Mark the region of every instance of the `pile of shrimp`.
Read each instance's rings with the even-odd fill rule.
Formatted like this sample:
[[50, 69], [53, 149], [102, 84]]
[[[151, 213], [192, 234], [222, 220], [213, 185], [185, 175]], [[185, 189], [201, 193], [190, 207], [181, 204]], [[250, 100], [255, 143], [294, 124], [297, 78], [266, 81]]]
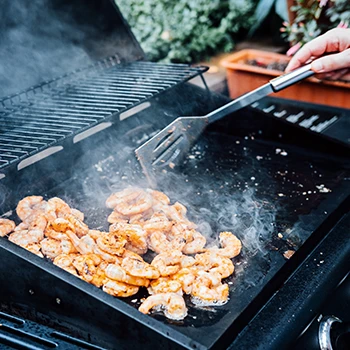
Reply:
[[[187, 308], [183, 295], [189, 295], [193, 303], [199, 305], [222, 305], [227, 302], [229, 295], [229, 286], [221, 281], [234, 273], [234, 266], [231, 259], [240, 254], [242, 245], [239, 239], [230, 232], [220, 232], [220, 246], [206, 248], [206, 239], [197, 229], [196, 225], [186, 217], [187, 208], [178, 202], [171, 204], [169, 199], [164, 193], [150, 189], [128, 188], [122, 191], [110, 195], [106, 201], [106, 206], [113, 210], [107, 219], [110, 225], [108, 232], [91, 229], [84, 223], [84, 214], [78, 210], [71, 207], [60, 198], [55, 197], [46, 201], [40, 196], [29, 196], [19, 201], [16, 211], [21, 222], [17, 225], [9, 219], [0, 219], [0, 236], [7, 236], [10, 241], [41, 257], [49, 258], [56, 265], [70, 273], [102, 289], [107, 293], [117, 297], [128, 297], [137, 293], [141, 287], [145, 287], [150, 295], [143, 301], [138, 311], [147, 314], [152, 310], [163, 311], [166, 317], [177, 320], [185, 318], [187, 314]], [[152, 260], [148, 262], [141, 256], [153, 250]]]

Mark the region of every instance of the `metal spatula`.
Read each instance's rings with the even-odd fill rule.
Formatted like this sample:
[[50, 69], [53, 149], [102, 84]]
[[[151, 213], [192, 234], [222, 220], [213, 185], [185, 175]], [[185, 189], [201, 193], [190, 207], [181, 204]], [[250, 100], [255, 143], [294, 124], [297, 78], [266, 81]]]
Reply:
[[280, 91], [314, 74], [311, 68], [311, 63], [294, 71], [273, 79], [266, 84], [248, 93], [243, 95], [229, 103], [204, 116], [197, 116], [179, 117], [141, 146], [135, 151], [137, 157], [140, 162], [144, 172], [150, 181], [151, 185], [155, 185], [155, 179], [154, 170], [168, 166], [172, 167], [186, 154], [193, 143], [200, 135], [207, 125], [220, 119], [242, 108], [247, 106], [264, 97], [274, 92]]

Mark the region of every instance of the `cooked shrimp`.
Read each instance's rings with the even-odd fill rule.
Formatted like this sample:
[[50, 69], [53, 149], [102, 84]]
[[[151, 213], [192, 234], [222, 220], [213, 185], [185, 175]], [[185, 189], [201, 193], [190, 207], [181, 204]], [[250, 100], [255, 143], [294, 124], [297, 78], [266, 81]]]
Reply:
[[73, 262], [74, 258], [78, 256], [78, 254], [61, 254], [54, 259], [53, 263], [57, 266], [76, 276], [78, 276], [78, 274], [74, 266], [73, 267]]
[[118, 265], [114, 264], [109, 264], [105, 270], [106, 274], [107, 277], [114, 280], [137, 286], [143, 286], [148, 287], [149, 284], [149, 280], [145, 278], [135, 277], [128, 274], [126, 272], [123, 268]]
[[93, 277], [93, 276], [96, 272], [96, 267], [101, 263], [101, 259], [98, 255], [94, 254], [87, 254], [85, 255], [79, 255], [73, 259], [72, 265], [75, 267], [79, 274], [85, 281], [90, 282], [92, 281]]
[[181, 222], [176, 224], [172, 227], [171, 234], [174, 237], [179, 237], [179, 236], [183, 237], [186, 243], [182, 250], [186, 254], [193, 254], [198, 253], [202, 251], [206, 243], [206, 238], [197, 231], [189, 226], [188, 224]]
[[145, 254], [148, 248], [147, 244], [147, 240], [146, 231], [144, 231], [140, 225], [120, 223], [112, 224], [109, 229], [111, 233], [117, 236], [124, 236], [127, 241], [126, 248], [133, 251], [138, 254]]
[[234, 265], [230, 259], [213, 252], [207, 252], [200, 254], [196, 254], [195, 258], [196, 262], [196, 267], [205, 271], [218, 272], [224, 278], [230, 276], [234, 271]]
[[165, 205], [169, 205], [170, 204], [170, 200], [169, 197], [162, 192], [150, 189], [145, 190], [152, 195], [154, 201], [157, 201]]
[[187, 315], [187, 310], [185, 302], [182, 296], [176, 293], [164, 293], [160, 294], [150, 295], [142, 304], [139, 308], [139, 311], [145, 314], [147, 314], [151, 309], [155, 308], [163, 310], [166, 317], [175, 320], [180, 320], [184, 319]]
[[98, 230], [89, 230], [88, 235], [95, 240], [97, 240], [97, 239], [105, 234], [106, 233]]
[[188, 268], [193, 266], [196, 262], [196, 261], [193, 257], [184, 255], [183, 256], [181, 260], [180, 264], [182, 268]]
[[19, 218], [23, 221], [24, 221], [30, 216], [31, 216], [35, 209], [35, 206], [39, 204], [43, 201], [43, 197], [41, 196], [28, 196], [19, 201], [16, 210], [16, 212]]
[[162, 232], [160, 231], [155, 231], [150, 234], [148, 238], [148, 247], [152, 250], [157, 253], [160, 253], [173, 250], [177, 250], [181, 251], [185, 245], [187, 243], [186, 242], [183, 237], [176, 237], [172, 240], [168, 240], [167, 236]]
[[161, 277], [159, 278], [154, 280], [150, 282], [150, 286], [148, 287], [148, 291], [152, 296], [152, 294], [169, 293], [169, 292], [176, 293], [182, 295], [182, 284], [181, 282], [171, 278], [167, 277]]
[[3, 237], [12, 232], [15, 230], [16, 226], [15, 222], [12, 222], [14, 221], [8, 219], [0, 218], [0, 237]]
[[180, 265], [183, 255], [180, 250], [174, 250], [172, 251], [168, 251], [160, 254], [155, 257], [151, 263], [151, 265], [158, 269], [158, 272], [159, 270], [161, 276], [164, 277], [174, 274], [179, 271], [180, 267]]
[[56, 231], [59, 232], [65, 233], [68, 230], [75, 232], [75, 229], [72, 223], [67, 220], [68, 219], [62, 218], [55, 218], [51, 223], [52, 228]]
[[84, 220], [84, 213], [83, 213], [77, 209], [71, 208], [71, 214], [75, 216], [78, 219], [83, 222]]
[[129, 219], [127, 216], [123, 215], [115, 210], [108, 216], [107, 221], [112, 224], [121, 222], [124, 223], [128, 223]]
[[125, 257], [122, 262], [121, 266], [128, 274], [132, 276], [145, 278], [150, 279], [157, 279], [160, 275], [159, 271], [153, 266], [142, 260], [133, 258], [131, 257]]
[[152, 216], [147, 222], [143, 224], [143, 227], [146, 231], [150, 232], [157, 231], [166, 232], [170, 230], [172, 226], [172, 222], [170, 222], [166, 215], [162, 212], [157, 212], [152, 215]]
[[40, 243], [41, 250], [44, 255], [52, 259], [53, 259], [64, 252], [63, 251], [61, 247], [61, 242], [50, 238], [44, 238]]
[[228, 285], [219, 283], [214, 286], [212, 282], [212, 278], [205, 276], [199, 276], [193, 284], [191, 293], [192, 299], [191, 299], [194, 304], [201, 305], [223, 305], [228, 301], [229, 289]]
[[47, 201], [47, 204], [46, 215], [50, 221], [56, 219], [56, 218], [60, 218], [67, 214], [71, 214], [71, 209], [69, 205], [61, 199], [57, 197], [53, 197]]
[[100, 266], [96, 268], [95, 272], [92, 276], [92, 279], [88, 282], [99, 288], [109, 281], [110, 281], [107, 277], [104, 270]]
[[44, 232], [47, 226], [47, 220], [46, 218], [42, 213], [34, 218], [33, 219], [30, 224], [28, 230], [36, 229], [40, 230]]
[[152, 196], [147, 193], [143, 191], [135, 198], [136, 199], [121, 202], [116, 205], [115, 210], [119, 212], [124, 215], [133, 215], [145, 212], [151, 208], [153, 204], [153, 201]]
[[208, 248], [207, 251], [211, 251], [228, 258], [232, 258], [240, 254], [242, 246], [242, 244], [240, 240], [234, 235], [230, 232], [221, 232], [220, 235], [220, 244], [222, 248], [218, 248], [216, 247], [212, 248]]
[[120, 192], [114, 193], [107, 198], [106, 203], [107, 208], [114, 209], [117, 205], [118, 204], [125, 202], [129, 202], [134, 201], [142, 192], [143, 194], [143, 190], [138, 188], [128, 188], [121, 191]]
[[62, 252], [62, 253], [67, 254], [77, 253], [78, 252], [71, 241], [70, 240], [67, 235], [64, 236], [67, 237], [61, 240], [60, 241], [60, 245]]
[[81, 237], [83, 238], [78, 238], [76, 234], [73, 232], [67, 229], [66, 234], [69, 238], [77, 251], [82, 254], [86, 254], [93, 253], [96, 245], [95, 241], [89, 236], [88, 235]]
[[12, 242], [22, 247], [25, 247], [33, 243], [39, 243], [44, 237], [43, 231], [36, 229], [37, 230], [32, 229], [34, 230], [26, 230], [13, 232], [9, 237], [8, 239]]
[[139, 287], [132, 285], [130, 285], [125, 283], [112, 280], [108, 280], [103, 286], [103, 291], [113, 296], [120, 297], [128, 297], [133, 295], [137, 293], [139, 289]]
[[72, 214], [64, 214], [64, 219], [65, 219], [71, 223], [74, 228], [74, 232], [76, 233], [78, 237], [81, 237], [85, 235], [89, 232], [89, 230], [88, 226]]
[[[197, 274], [197, 273], [196, 269], [187, 268], [183, 268], [180, 270], [175, 274], [171, 276], [172, 279], [181, 283], [181, 285], [182, 289], [185, 294], [190, 294], [192, 290], [192, 286], [196, 278]], [[152, 281], [151, 284], [152, 286]]]
[[124, 248], [127, 242], [127, 240], [124, 236], [120, 235], [119, 235], [115, 232], [112, 232], [108, 233], [104, 233], [99, 236], [96, 240], [96, 242], [99, 248], [104, 251], [110, 254], [119, 256], [124, 252], [125, 248]]
[[24, 248], [34, 254], [42, 258], [44, 257], [44, 256], [41, 251], [41, 247], [40, 244], [36, 243], [32, 243], [28, 245], [23, 247]]
[[114, 263], [118, 261], [118, 257], [117, 257], [106, 252], [100, 249], [96, 243], [93, 248], [93, 253], [98, 255], [105, 261], [109, 263]]
[[17, 231], [28, 230], [29, 226], [29, 223], [27, 222], [21, 222], [20, 224], [16, 226], [14, 230], [15, 232]]

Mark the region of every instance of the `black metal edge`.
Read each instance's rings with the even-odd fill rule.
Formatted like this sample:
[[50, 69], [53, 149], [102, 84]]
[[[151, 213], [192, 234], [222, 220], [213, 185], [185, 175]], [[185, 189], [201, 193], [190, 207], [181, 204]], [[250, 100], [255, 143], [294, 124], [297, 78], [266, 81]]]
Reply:
[[188, 349], [200, 349], [205, 350], [207, 348], [201, 344], [161, 322], [152, 317], [143, 314], [131, 306], [119, 299], [111, 296], [104, 292], [100, 289], [76, 277], [62, 269], [56, 266], [52, 263], [39, 257], [23, 248], [11, 242], [4, 238], [0, 238], [0, 250], [4, 249], [22, 259], [28, 263], [40, 268], [44, 273], [48, 273], [53, 276], [67, 283], [103, 303], [122, 313], [127, 316], [167, 338]]
[[[350, 230], [350, 217], [349, 210], [350, 200], [349, 196], [344, 204], [343, 215], [338, 222], [314, 249], [296, 271], [290, 276], [286, 282], [247, 326], [242, 331], [228, 348], [229, 350], [238, 349], [287, 349], [316, 315], [318, 309], [327, 298], [330, 292], [333, 291], [349, 270], [350, 250], [349, 234]], [[298, 252], [289, 261], [296, 260]]]
[[[137, 103], [131, 105], [123, 109], [116, 113], [113, 113], [98, 121], [80, 129], [53, 142], [33, 152], [26, 156], [21, 157], [17, 160], [12, 162], [11, 163], [0, 168], [0, 174], [7, 175], [8, 171], [16, 171], [16, 166], [23, 160], [53, 146], [62, 145], [62, 142], [70, 142], [77, 135], [103, 122], [111, 121], [114, 122], [119, 122], [119, 118], [120, 114], [125, 112], [145, 102], [152, 101], [153, 98], [161, 95], [167, 91], [181, 84], [185, 83], [194, 78], [202, 74], [210, 68], [206, 66], [196, 66], [179, 64], [182, 66], [190, 67], [197, 69], [197, 72], [190, 76], [183, 79], [182, 81], [175, 84], [169, 88], [167, 88]], [[25, 96], [26, 92], [22, 94]]]
[[[343, 117], [350, 117], [350, 109], [329, 106], [312, 103], [304, 102], [288, 99], [269, 96], [265, 98], [272, 103], [275, 101], [275, 103], [285, 103], [291, 106], [296, 107], [314, 108], [322, 111], [338, 113]], [[306, 136], [315, 137], [316, 134], [323, 139], [328, 141], [334, 144], [335, 146], [341, 148], [338, 150], [345, 154], [349, 154], [350, 148], [350, 143], [349, 145], [327, 135], [327, 131], [332, 125], [328, 126], [322, 133], [317, 133], [307, 128], [303, 128], [297, 125], [298, 124], [293, 124], [284, 119], [281, 119], [273, 117], [267, 113], [261, 112], [268, 117], [278, 120], [283, 124], [285, 124], [290, 127], [295, 128], [302, 131]]]

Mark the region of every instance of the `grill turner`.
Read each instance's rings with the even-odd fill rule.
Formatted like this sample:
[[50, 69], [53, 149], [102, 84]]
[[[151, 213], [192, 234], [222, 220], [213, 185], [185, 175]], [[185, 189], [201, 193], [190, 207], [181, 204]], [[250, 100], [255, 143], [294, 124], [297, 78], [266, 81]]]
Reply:
[[179, 117], [141, 146], [137, 148], [135, 152], [144, 172], [148, 179], [151, 186], [155, 186], [156, 184], [154, 171], [168, 166], [172, 167], [187, 153], [191, 146], [201, 134], [208, 124], [212, 123], [240, 109], [249, 105], [274, 92], [278, 92], [300, 81], [313, 75], [314, 73], [311, 69], [311, 63], [305, 66], [271, 80], [264, 85], [250, 92], [243, 95], [223, 106], [204, 116], [195, 116]]

